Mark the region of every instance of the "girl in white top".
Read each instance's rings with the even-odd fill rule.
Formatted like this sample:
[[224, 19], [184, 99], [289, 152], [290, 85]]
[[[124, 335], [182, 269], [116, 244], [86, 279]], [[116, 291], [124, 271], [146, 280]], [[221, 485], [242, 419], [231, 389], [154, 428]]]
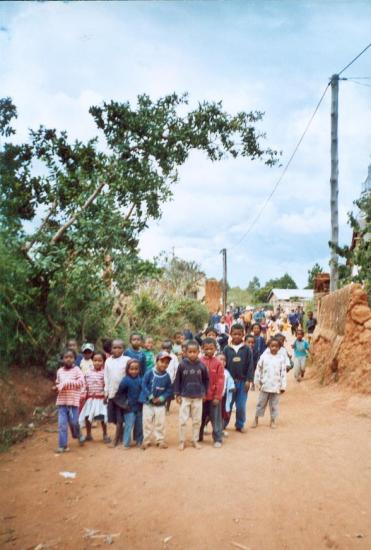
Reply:
[[272, 339], [269, 344], [269, 348], [261, 355], [256, 368], [254, 382], [260, 389], [259, 399], [257, 404], [254, 427], [258, 427], [258, 418], [264, 416], [265, 411], [267, 404], [269, 404], [271, 417], [270, 427], [275, 428], [275, 421], [278, 416], [279, 410], [279, 397], [286, 389], [286, 366], [284, 358], [279, 352], [279, 343], [276, 339]]

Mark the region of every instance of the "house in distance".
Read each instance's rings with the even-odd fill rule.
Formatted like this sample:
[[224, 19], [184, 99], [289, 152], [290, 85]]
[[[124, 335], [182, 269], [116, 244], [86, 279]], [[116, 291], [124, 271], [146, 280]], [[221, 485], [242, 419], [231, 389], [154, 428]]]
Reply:
[[307, 302], [313, 300], [313, 289], [281, 289], [273, 288], [270, 293], [268, 299], [268, 303], [272, 305], [275, 311], [280, 305], [281, 311], [287, 313], [298, 306], [306, 307], [305, 306]]

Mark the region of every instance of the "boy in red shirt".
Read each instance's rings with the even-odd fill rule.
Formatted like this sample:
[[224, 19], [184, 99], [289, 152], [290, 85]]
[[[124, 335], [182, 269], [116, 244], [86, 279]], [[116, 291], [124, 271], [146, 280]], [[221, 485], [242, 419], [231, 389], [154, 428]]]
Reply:
[[202, 346], [203, 355], [200, 361], [208, 368], [209, 378], [209, 387], [204, 399], [203, 404], [202, 421], [200, 429], [199, 441], [203, 441], [204, 429], [206, 424], [210, 419], [213, 430], [212, 434], [215, 448], [220, 448], [222, 445], [222, 435], [223, 433], [221, 404], [223, 395], [224, 385], [224, 366], [215, 356], [217, 349], [216, 341], [212, 338], [204, 338]]

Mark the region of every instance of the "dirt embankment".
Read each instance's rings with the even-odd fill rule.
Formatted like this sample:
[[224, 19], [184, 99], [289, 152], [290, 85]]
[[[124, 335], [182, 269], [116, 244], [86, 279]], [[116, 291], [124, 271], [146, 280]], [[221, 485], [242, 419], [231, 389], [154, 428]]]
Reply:
[[317, 370], [317, 375], [324, 384], [334, 381], [344, 384], [360, 393], [371, 394], [371, 310], [368, 304], [367, 295], [360, 284], [351, 284], [338, 291], [323, 297], [320, 302], [318, 324], [311, 345], [311, 351], [312, 361]]
[[6, 447], [13, 442], [21, 440], [28, 435], [35, 425], [40, 423], [45, 417], [49, 416], [51, 412], [48, 408], [55, 400], [55, 395], [52, 389], [53, 381], [45, 376], [38, 368], [26, 369], [15, 368], [11, 369], [0, 377], [0, 447]]

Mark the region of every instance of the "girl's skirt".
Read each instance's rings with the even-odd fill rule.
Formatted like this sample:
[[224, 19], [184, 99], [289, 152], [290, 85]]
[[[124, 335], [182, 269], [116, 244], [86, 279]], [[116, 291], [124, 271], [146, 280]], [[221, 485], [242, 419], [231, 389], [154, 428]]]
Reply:
[[103, 399], [95, 398], [88, 398], [85, 403], [80, 413], [79, 417], [79, 421], [80, 425], [84, 425], [86, 419], [90, 421], [97, 420], [103, 421], [107, 424], [107, 407], [104, 403]]

